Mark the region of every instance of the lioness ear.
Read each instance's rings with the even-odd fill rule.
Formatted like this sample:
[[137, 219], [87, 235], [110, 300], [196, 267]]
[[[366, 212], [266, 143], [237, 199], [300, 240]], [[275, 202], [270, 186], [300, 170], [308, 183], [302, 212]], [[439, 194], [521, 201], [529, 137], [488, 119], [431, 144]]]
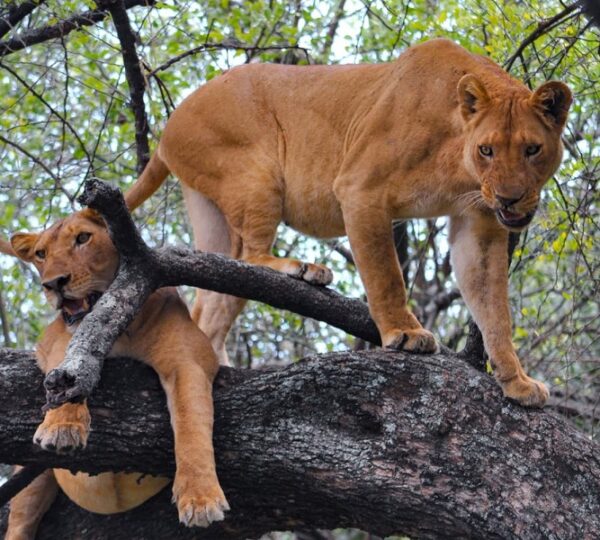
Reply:
[[17, 233], [12, 236], [10, 241], [13, 249], [17, 257], [27, 262], [31, 262], [34, 257], [33, 249], [39, 235], [32, 233]]
[[481, 110], [489, 101], [489, 97], [485, 88], [479, 79], [475, 76], [471, 74], [465, 74], [459, 81], [457, 88], [459, 103], [463, 118], [467, 121], [477, 112]]
[[544, 119], [550, 122], [552, 127], [562, 130], [566, 122], [568, 111], [572, 101], [572, 94], [568, 86], [561, 82], [557, 81], [550, 81], [540, 86], [531, 97], [530, 100], [534, 107], [542, 113]]
[[4, 239], [0, 238], [0, 253], [6, 254], [7, 255], [16, 256], [16, 254], [14, 251], [10, 242]]
[[90, 208], [85, 208], [79, 212], [81, 216], [101, 226], [106, 227], [105, 221], [100, 214], [96, 211]]

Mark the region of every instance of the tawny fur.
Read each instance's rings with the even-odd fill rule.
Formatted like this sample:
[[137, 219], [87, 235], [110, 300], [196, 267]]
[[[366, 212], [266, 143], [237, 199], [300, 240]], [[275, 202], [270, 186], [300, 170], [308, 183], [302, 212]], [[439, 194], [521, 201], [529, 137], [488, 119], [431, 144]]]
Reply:
[[[424, 329], [406, 307], [406, 294], [391, 235], [391, 220], [400, 218], [450, 216], [452, 259], [462, 294], [483, 334], [485, 345], [505, 395], [526, 405], [543, 406], [548, 394], [544, 385], [525, 375], [512, 344], [507, 288], [507, 229], [522, 230], [538, 205], [541, 188], [556, 170], [562, 157], [561, 134], [572, 98], [569, 89], [560, 82], [548, 82], [533, 93], [487, 58], [472, 54], [448, 40], [438, 39], [410, 48], [396, 62], [375, 65], [291, 66], [254, 64], [237, 67], [204, 85], [182, 102], [167, 123], [160, 144], [147, 169], [125, 196], [130, 210], [138, 206], [154, 192], [170, 171], [182, 181], [186, 194], [197, 192], [220, 209], [217, 232], [200, 222], [197, 212], [190, 211], [198, 247], [210, 243], [211, 235], [228, 233], [231, 255], [324, 285], [331, 281], [331, 273], [322, 266], [273, 257], [270, 251], [280, 221], [316, 237], [348, 236], [384, 346], [420, 352], [433, 352], [437, 346], [434, 337]], [[207, 303], [200, 293], [194, 310], [198, 321], [225, 362], [224, 339], [244, 301], [212, 294]], [[501, 210], [511, 219], [502, 225], [495, 214]], [[493, 157], [482, 155], [487, 146], [493, 150]], [[498, 197], [513, 201], [505, 207]], [[187, 194], [188, 208], [194, 203]]]
[[[157, 372], [166, 394], [174, 432], [176, 468], [173, 491], [181, 521], [187, 525], [207, 526], [210, 522], [222, 519], [228, 505], [217, 479], [212, 442], [213, 411], [212, 383], [218, 369], [218, 361], [207, 338], [191, 320], [187, 308], [174, 289], [161, 289], [152, 294], [127, 330], [116, 342], [110, 356], [129, 356], [148, 364]], [[21, 233], [12, 236], [12, 246], [20, 258], [35, 265], [45, 285], [58, 278], [68, 276], [68, 281], [60, 290], [45, 288], [47, 299], [57, 309], [64, 298], [84, 298], [93, 291], [104, 292], [114, 278], [118, 265], [118, 255], [99, 216], [92, 211], [85, 210], [62, 220], [41, 234]], [[100, 513], [114, 513], [128, 510], [144, 502], [169, 483], [170, 479], [131, 473], [105, 473], [95, 476], [55, 469], [53, 476], [47, 474], [12, 499], [7, 540], [34, 538], [37, 525], [54, 497], [57, 484], [77, 504], [90, 511]], [[86, 404], [68, 403], [56, 409], [49, 410], [34, 436], [34, 441], [44, 448], [64, 452], [85, 447], [90, 429], [90, 415]], [[60, 315], [49, 325], [37, 347], [37, 357], [40, 368], [46, 373], [61, 363], [74, 328], [69, 327]], [[90, 234], [89, 238], [79, 237], [81, 233]], [[85, 242], [78, 244], [76, 238], [83, 238]]]

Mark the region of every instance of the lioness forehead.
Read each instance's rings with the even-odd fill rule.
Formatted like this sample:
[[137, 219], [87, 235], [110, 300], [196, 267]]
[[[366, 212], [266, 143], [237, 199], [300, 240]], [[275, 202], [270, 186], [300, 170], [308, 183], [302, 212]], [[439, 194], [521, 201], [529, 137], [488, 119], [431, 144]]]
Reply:
[[510, 139], [520, 142], [527, 142], [532, 138], [557, 137], [556, 133], [552, 131], [542, 119], [540, 115], [525, 99], [515, 99], [495, 104], [481, 116], [479, 126], [489, 134], [490, 142], [499, 142]]
[[53, 224], [52, 226], [41, 233], [36, 244], [37, 245], [51, 245], [59, 242], [63, 239], [71, 239], [76, 233], [85, 231], [87, 232], [96, 231], [104, 229], [96, 220], [89, 217], [83, 212], [79, 212], [62, 219]]

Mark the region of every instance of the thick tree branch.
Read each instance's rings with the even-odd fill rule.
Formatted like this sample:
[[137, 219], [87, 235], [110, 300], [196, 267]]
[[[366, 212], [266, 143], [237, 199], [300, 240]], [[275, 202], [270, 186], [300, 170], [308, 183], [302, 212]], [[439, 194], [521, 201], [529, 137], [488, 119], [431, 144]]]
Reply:
[[[224, 522], [205, 530], [190, 531], [180, 527], [167, 491], [134, 512], [107, 517], [87, 514], [61, 499], [42, 525], [39, 538], [127, 539], [140, 538], [255, 538], [265, 531], [314, 528], [357, 527], [379, 535], [403, 533], [415, 538], [582, 539], [600, 537], [600, 447], [554, 414], [522, 408], [505, 401], [493, 379], [457, 359], [443, 355], [419, 356], [380, 350], [363, 353], [342, 353], [310, 358], [282, 370], [266, 371], [222, 369], [215, 385], [215, 446], [220, 480], [233, 509]], [[32, 445], [31, 436], [41, 418], [41, 375], [37, 373], [31, 353], [6, 350], [0, 352], [0, 462], [36, 464], [92, 471], [123, 470], [160, 474], [173, 474], [172, 437], [165, 400], [154, 372], [139, 363], [121, 360], [107, 361], [100, 386], [89, 400], [93, 427], [87, 450], [67, 457], [44, 452]]]
[[[0, 41], [0, 57], [6, 56], [10, 54], [21, 50], [33, 45], [39, 44], [50, 40], [64, 37], [73, 31], [88, 26], [92, 26], [105, 19], [108, 15], [108, 11], [103, 8], [97, 9], [74, 15], [55, 24], [33, 29], [15, 36], [8, 40]], [[155, 0], [125, 0], [124, 4], [127, 9], [137, 6], [149, 6], [153, 4]]]
[[336, 35], [340, 21], [344, 16], [345, 0], [338, 0], [332, 19], [328, 25], [326, 34], [323, 42], [321, 54], [322, 58], [327, 61], [329, 57], [332, 45]]
[[591, 20], [595, 25], [600, 27], [600, 2], [597, 0], [581, 0], [581, 4], [585, 13], [588, 15]]

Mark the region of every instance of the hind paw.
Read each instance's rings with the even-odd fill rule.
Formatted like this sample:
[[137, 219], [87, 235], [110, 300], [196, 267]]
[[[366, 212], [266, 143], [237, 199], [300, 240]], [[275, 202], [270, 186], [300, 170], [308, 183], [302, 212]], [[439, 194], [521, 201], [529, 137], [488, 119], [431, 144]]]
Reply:
[[313, 263], [302, 263], [298, 273], [295, 277], [300, 278], [307, 282], [312, 284], [325, 286], [330, 284], [333, 279], [333, 274], [330, 269], [322, 265]]

